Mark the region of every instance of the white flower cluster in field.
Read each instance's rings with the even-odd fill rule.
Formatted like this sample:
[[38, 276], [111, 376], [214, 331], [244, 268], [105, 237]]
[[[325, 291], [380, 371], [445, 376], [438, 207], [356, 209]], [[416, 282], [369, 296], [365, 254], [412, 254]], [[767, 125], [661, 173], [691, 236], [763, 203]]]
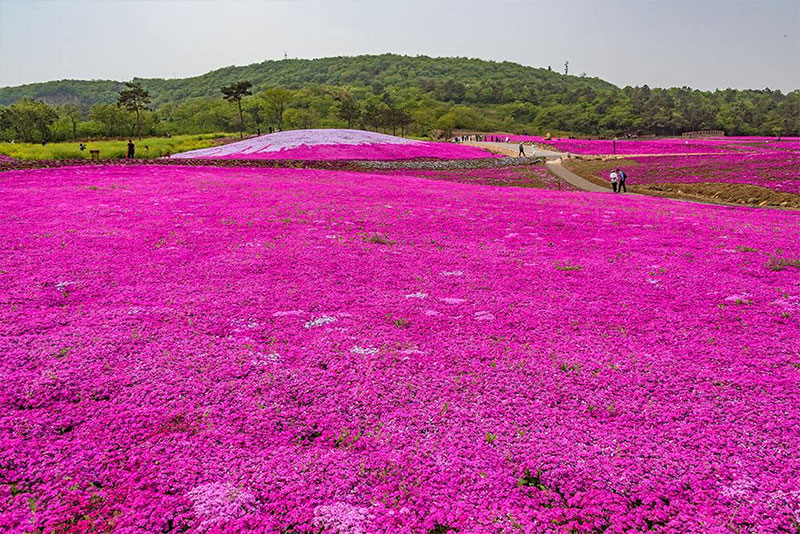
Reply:
[[310, 147], [322, 145], [354, 145], [387, 144], [399, 145], [410, 144], [416, 144], [420, 142], [399, 137], [369, 131], [341, 129], [309, 129], [307, 130], [293, 130], [274, 133], [251, 138], [219, 146], [189, 151], [171, 156], [178, 159], [219, 157], [237, 154], [245, 155], [249, 154], [275, 152], [306, 146]]

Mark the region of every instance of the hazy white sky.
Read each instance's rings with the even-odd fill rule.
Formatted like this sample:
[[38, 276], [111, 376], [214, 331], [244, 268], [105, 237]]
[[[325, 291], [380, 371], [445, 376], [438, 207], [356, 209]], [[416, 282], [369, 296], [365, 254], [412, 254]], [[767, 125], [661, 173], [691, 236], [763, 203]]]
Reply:
[[786, 91], [800, 88], [800, 0], [414, 0], [177, 1], [163, 0], [140, 1], [0, 0], [0, 86], [58, 79], [129, 79], [133, 77], [187, 77], [228, 65], [243, 65], [284, 56], [306, 58], [391, 52], [410, 55], [461, 56], [510, 61], [562, 71], [565, 60], [570, 62], [570, 73], [598, 76], [618, 85], [689, 86], [702, 89], [727, 88], [771, 88]]

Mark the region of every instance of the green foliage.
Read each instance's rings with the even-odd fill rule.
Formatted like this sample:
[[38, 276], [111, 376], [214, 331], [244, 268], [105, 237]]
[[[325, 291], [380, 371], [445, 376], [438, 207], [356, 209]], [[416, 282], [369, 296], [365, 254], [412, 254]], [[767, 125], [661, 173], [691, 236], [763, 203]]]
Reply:
[[277, 129], [282, 130], [284, 126], [283, 122], [285, 113], [289, 103], [293, 95], [292, 91], [280, 88], [273, 87], [266, 90], [261, 95], [265, 102], [268, 113], [269, 120]]
[[119, 91], [117, 105], [124, 108], [129, 111], [136, 114], [136, 118], [137, 136], [141, 138], [141, 112], [148, 109], [151, 102], [149, 92], [142, 87], [141, 82], [135, 81], [125, 82], [125, 87]]
[[[360, 127], [425, 137], [434, 132], [448, 134], [457, 129], [496, 131], [610, 136], [632, 131], [672, 136], [688, 130], [723, 129], [729, 135], [800, 135], [800, 91], [744, 90], [699, 91], [688, 88], [652, 89], [648, 86], [620, 88], [597, 78], [571, 76], [512, 63], [460, 58], [386, 55], [297, 60], [268, 61], [243, 67], [228, 67], [187, 79], [152, 79], [131, 81], [147, 88], [157, 112], [149, 118], [142, 108], [141, 127], [145, 133], [191, 133], [295, 127]], [[0, 105], [10, 105], [28, 97], [53, 106], [75, 105], [83, 115], [97, 104], [115, 103], [127, 86], [117, 82], [67, 80], [0, 89]], [[99, 121], [91, 128], [59, 111], [60, 119], [52, 124], [51, 139], [80, 138], [82, 132], [126, 128]], [[238, 94], [236, 110], [219, 99], [220, 87], [235, 89], [242, 79], [253, 83]], [[22, 139], [4, 122], [0, 134], [5, 139]], [[129, 118], [125, 135], [131, 135], [133, 121]]]
[[352, 92], [345, 90], [341, 90], [336, 94], [337, 106], [337, 116], [341, 119], [347, 122], [347, 127], [352, 128], [354, 124], [361, 116], [361, 106], [357, 99]]
[[89, 119], [101, 126], [102, 135], [109, 137], [132, 135], [132, 129], [135, 125], [133, 114], [120, 106], [113, 104], [97, 104], [91, 108], [89, 115]]
[[237, 81], [228, 86], [223, 86], [221, 90], [224, 99], [230, 102], [235, 102], [237, 105], [240, 121], [240, 137], [243, 137], [244, 127], [244, 119], [242, 105], [242, 100], [245, 96], [252, 95], [250, 89], [252, 86], [252, 82], [248, 81]]
[[30, 99], [24, 99], [6, 108], [0, 108], [0, 130], [4, 131], [6, 137], [10, 136], [13, 139], [17, 139], [27, 142], [46, 141], [51, 138], [51, 126], [58, 120], [58, 115], [53, 108], [41, 102], [37, 102]]

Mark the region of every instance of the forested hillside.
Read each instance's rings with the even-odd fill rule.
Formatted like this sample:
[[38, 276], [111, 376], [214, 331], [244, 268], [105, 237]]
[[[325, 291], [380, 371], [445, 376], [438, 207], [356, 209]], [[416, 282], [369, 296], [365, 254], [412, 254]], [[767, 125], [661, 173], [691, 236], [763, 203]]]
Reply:
[[[474, 59], [383, 55], [299, 60], [268, 61], [243, 67], [228, 67], [187, 79], [138, 79], [151, 96], [150, 110], [141, 117], [145, 134], [238, 131], [240, 119], [235, 106], [223, 100], [219, 88], [241, 80], [253, 82], [252, 95], [243, 99], [247, 133], [269, 128], [334, 127], [348, 126], [393, 131], [422, 136], [459, 128], [534, 133], [548, 131], [581, 135], [608, 136], [631, 131], [648, 134], [672, 135], [695, 129], [723, 129], [730, 135], [800, 135], [800, 91], [786, 95], [772, 90], [730, 90], [703, 92], [688, 88], [652, 89], [646, 86], [620, 88], [597, 78], [563, 75], [549, 70]], [[56, 139], [132, 134], [130, 113], [113, 108], [122, 82], [64, 80], [0, 89], [0, 106], [4, 106], [0, 134], [4, 139], [23, 138], [22, 131], [9, 122], [24, 115], [10, 113], [14, 105], [35, 108], [38, 101], [52, 107], [56, 114], [47, 127], [31, 123], [25, 131], [33, 137]]]

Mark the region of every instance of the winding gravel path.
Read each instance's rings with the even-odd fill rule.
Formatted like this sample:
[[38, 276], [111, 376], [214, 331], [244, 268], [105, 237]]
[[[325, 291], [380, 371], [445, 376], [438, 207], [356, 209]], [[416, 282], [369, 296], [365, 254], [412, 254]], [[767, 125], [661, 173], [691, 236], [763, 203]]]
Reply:
[[548, 160], [546, 163], [546, 167], [552, 172], [575, 187], [584, 191], [595, 192], [611, 192], [610, 188], [603, 187], [587, 180], [571, 171], [562, 165], [561, 158]]
[[[610, 192], [610, 188], [600, 186], [576, 174], [563, 166], [561, 160], [565, 153], [543, 149], [529, 145], [525, 145], [525, 149], [527, 157], [546, 157], [546, 167], [554, 174], [580, 190], [592, 192]], [[469, 142], [465, 144], [482, 147], [497, 153], [501, 153], [510, 156], [517, 156], [519, 152], [519, 143], [483, 142]]]
[[[519, 143], [487, 142], [467, 142], [463, 144], [484, 148], [497, 153], [501, 153], [508, 156], [516, 157], [519, 153]], [[527, 157], [561, 157], [565, 153], [543, 149], [529, 145], [525, 145], [525, 152]]]

